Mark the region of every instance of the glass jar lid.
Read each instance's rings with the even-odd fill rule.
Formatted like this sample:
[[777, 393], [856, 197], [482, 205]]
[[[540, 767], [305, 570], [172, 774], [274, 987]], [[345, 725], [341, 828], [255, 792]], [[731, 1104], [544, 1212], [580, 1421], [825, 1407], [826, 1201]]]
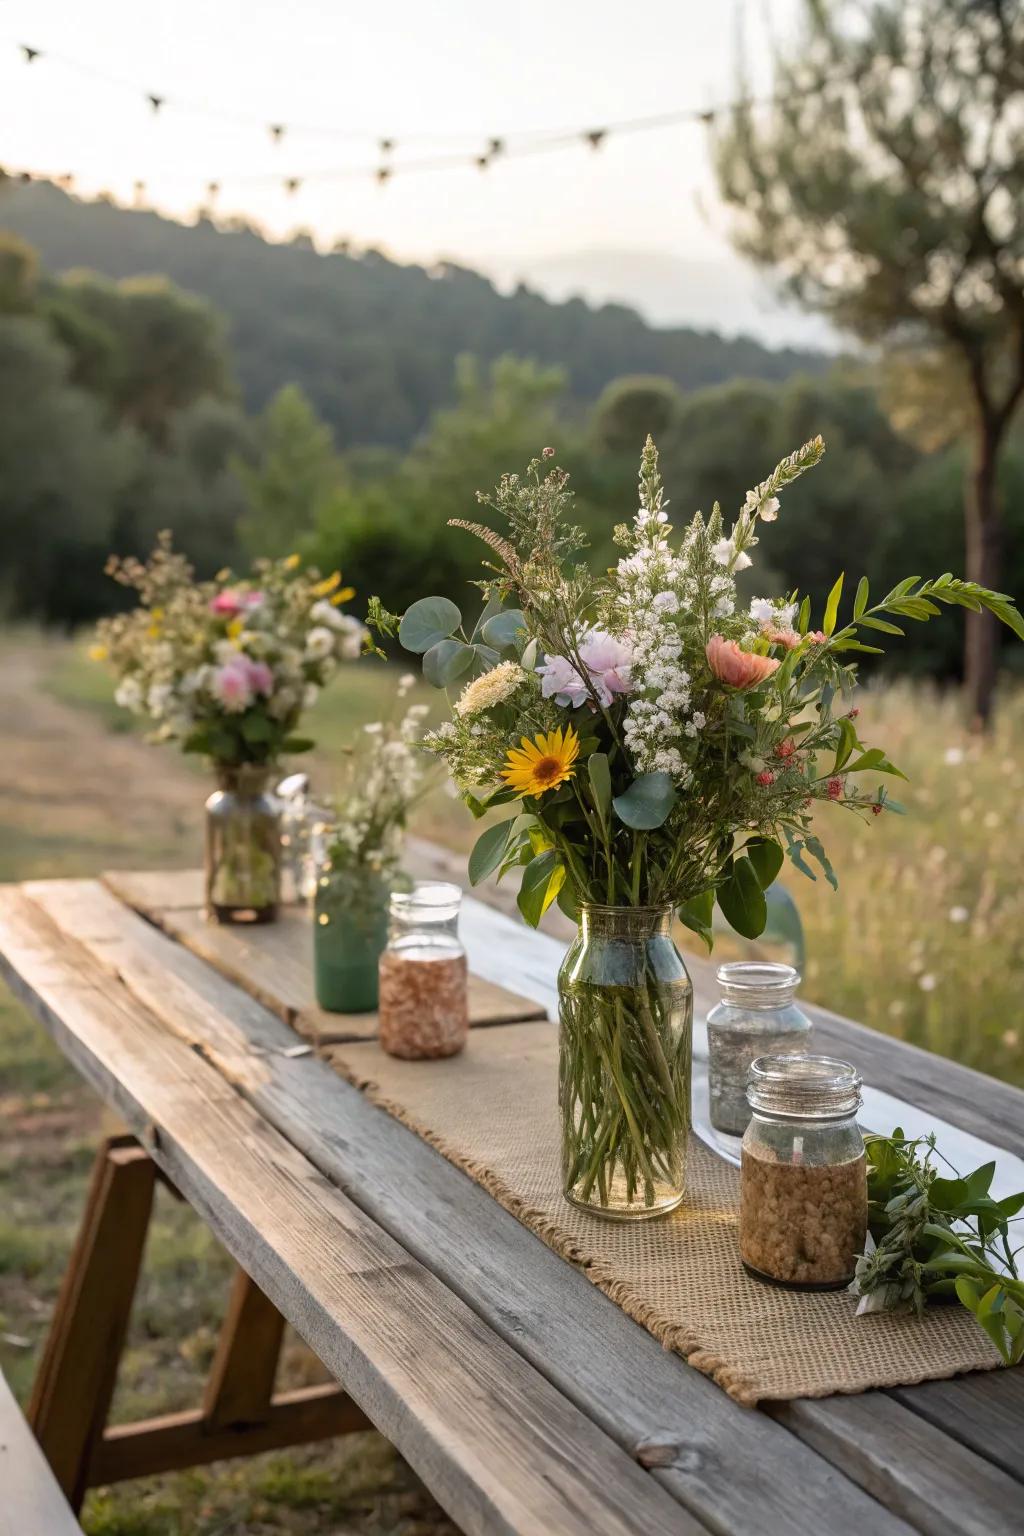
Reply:
[[726, 962], [718, 967], [716, 974], [725, 1001], [748, 1008], [769, 1008], [785, 1006], [792, 1001], [794, 994], [802, 979], [800, 973], [792, 966], [784, 963], [763, 961]]
[[861, 1078], [853, 1065], [839, 1059], [821, 1055], [768, 1055], [754, 1059], [748, 1071], [746, 1094], [748, 1102], [755, 1112], [782, 1118], [825, 1119], [846, 1117], [856, 1113], [861, 1104]]

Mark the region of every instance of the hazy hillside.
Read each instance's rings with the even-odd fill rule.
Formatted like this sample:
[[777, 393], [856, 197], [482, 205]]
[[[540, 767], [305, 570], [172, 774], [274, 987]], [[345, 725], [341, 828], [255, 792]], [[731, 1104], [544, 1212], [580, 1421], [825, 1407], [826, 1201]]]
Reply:
[[655, 330], [633, 311], [613, 304], [596, 310], [577, 299], [557, 305], [525, 289], [504, 297], [481, 275], [449, 264], [435, 271], [393, 263], [377, 253], [318, 255], [307, 242], [272, 245], [250, 230], [219, 231], [209, 220], [188, 228], [149, 212], [124, 211], [102, 202], [83, 203], [46, 183], [0, 185], [0, 223], [38, 248], [44, 266], [55, 273], [82, 266], [112, 278], [159, 272], [214, 303], [227, 316], [236, 371], [247, 407], [258, 410], [287, 380], [299, 381], [342, 443], [406, 444], [423, 428], [431, 412], [453, 396], [453, 357], [466, 350], [486, 361], [509, 352], [566, 368], [572, 396], [592, 401], [610, 380], [627, 373], [662, 372], [687, 390], [737, 377], [780, 380], [800, 371], [820, 372], [829, 360], [816, 352], [772, 351], [749, 339], [725, 340], [715, 333], [687, 329]]

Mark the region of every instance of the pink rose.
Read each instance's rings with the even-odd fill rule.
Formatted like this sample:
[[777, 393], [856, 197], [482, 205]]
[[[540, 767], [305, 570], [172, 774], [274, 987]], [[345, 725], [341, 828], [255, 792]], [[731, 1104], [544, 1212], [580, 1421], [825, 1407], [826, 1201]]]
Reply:
[[783, 646], [787, 649], [796, 649], [801, 643], [802, 638], [798, 632], [790, 627], [786, 628], [769, 627], [765, 633], [770, 643]]
[[250, 665], [245, 658], [239, 657], [218, 670], [214, 679], [213, 692], [227, 713], [243, 713], [252, 702], [253, 694], [249, 669]]
[[716, 634], [709, 641], [706, 647], [706, 654], [709, 666], [714, 676], [727, 685], [743, 690], [751, 687], [763, 681], [779, 668], [780, 662], [776, 659], [741, 650], [737, 642]]
[[253, 692], [267, 697], [272, 693], [274, 684], [271, 670], [266, 662], [248, 660], [247, 667], [249, 684]]
[[241, 595], [231, 589], [225, 589], [219, 593], [210, 601], [209, 608], [212, 613], [223, 616], [234, 617], [240, 612], [242, 605]]

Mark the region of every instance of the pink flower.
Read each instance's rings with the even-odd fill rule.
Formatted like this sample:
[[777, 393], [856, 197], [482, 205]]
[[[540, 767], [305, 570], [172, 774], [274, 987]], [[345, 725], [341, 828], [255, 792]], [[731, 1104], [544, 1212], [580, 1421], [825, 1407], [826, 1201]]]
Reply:
[[542, 695], [547, 698], [552, 697], [562, 706], [578, 707], [596, 695], [602, 706], [607, 707], [615, 696], [629, 692], [632, 687], [631, 674], [632, 652], [624, 642], [599, 629], [589, 631], [580, 643], [579, 654], [587, 674], [586, 682], [569, 659], [562, 656], [548, 656], [545, 663], [536, 670], [542, 681]]
[[877, 802], [871, 806], [872, 814], [876, 817], [882, 813], [884, 809], [884, 804]]
[[756, 775], [756, 783], [763, 786], [768, 786], [774, 783], [775, 776], [772, 771], [767, 769]]
[[812, 644], [823, 645], [828, 642], [828, 636], [821, 630], [817, 630], [809, 633], [806, 637]]
[[265, 600], [265, 594], [261, 589], [244, 593], [241, 597], [242, 606], [247, 609], [252, 610], [261, 607]]
[[858, 718], [860, 711], [859, 706], [854, 706], [848, 713], [847, 718], [851, 720]]
[[842, 797], [844, 790], [844, 784], [842, 778], [837, 775], [828, 779], [827, 786], [827, 795], [830, 800], [837, 800]]
[[778, 669], [780, 662], [776, 659], [741, 650], [737, 642], [716, 634], [711, 637], [706, 647], [706, 654], [709, 666], [714, 676], [727, 685], [743, 690], [762, 682]]
[[253, 692], [250, 677], [251, 664], [243, 656], [218, 669], [214, 679], [213, 692], [227, 713], [243, 713], [252, 702]]
[[225, 589], [220, 592], [210, 601], [209, 608], [212, 613], [233, 618], [240, 612], [243, 605], [242, 595], [232, 589]]
[[247, 660], [248, 679], [252, 691], [267, 697], [272, 693], [274, 684], [273, 675], [270, 668], [266, 662]]
[[782, 760], [787, 761], [792, 757], [796, 749], [796, 742], [791, 738], [786, 738], [777, 745], [775, 749], [775, 755]]
[[786, 628], [769, 627], [765, 633], [770, 643], [781, 645], [790, 650], [796, 649], [801, 643], [802, 638], [797, 631], [790, 627]]

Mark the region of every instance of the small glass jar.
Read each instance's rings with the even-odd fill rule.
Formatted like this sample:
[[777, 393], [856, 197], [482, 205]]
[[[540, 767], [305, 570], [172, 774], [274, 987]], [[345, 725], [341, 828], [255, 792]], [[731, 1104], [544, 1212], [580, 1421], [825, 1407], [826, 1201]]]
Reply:
[[379, 962], [379, 1031], [381, 1047], [391, 1055], [409, 1059], [436, 1058], [454, 1055], [463, 1049], [468, 1033], [467, 960], [457, 929], [462, 893], [460, 887], [448, 882], [417, 882], [411, 891], [392, 893], [389, 906], [388, 942]]
[[207, 916], [221, 923], [262, 923], [275, 920], [279, 896], [280, 838], [278, 803], [268, 791], [270, 767], [249, 764], [217, 767], [218, 788], [206, 802], [205, 873]]
[[867, 1180], [863, 1138], [857, 1122], [861, 1081], [853, 1065], [827, 1056], [767, 1056], [752, 1063], [746, 1091], [752, 1114], [742, 1142], [739, 1241], [741, 1259], [748, 1274], [781, 1286], [803, 1290], [839, 1289], [852, 1280], [857, 1256], [864, 1251], [867, 1229]]
[[764, 961], [725, 963], [716, 970], [723, 997], [707, 1015], [710, 1122], [715, 1132], [742, 1137], [752, 1113], [747, 1100], [747, 1077], [751, 1063], [760, 1056], [806, 1053], [813, 1024], [793, 999], [802, 977], [791, 965]]

